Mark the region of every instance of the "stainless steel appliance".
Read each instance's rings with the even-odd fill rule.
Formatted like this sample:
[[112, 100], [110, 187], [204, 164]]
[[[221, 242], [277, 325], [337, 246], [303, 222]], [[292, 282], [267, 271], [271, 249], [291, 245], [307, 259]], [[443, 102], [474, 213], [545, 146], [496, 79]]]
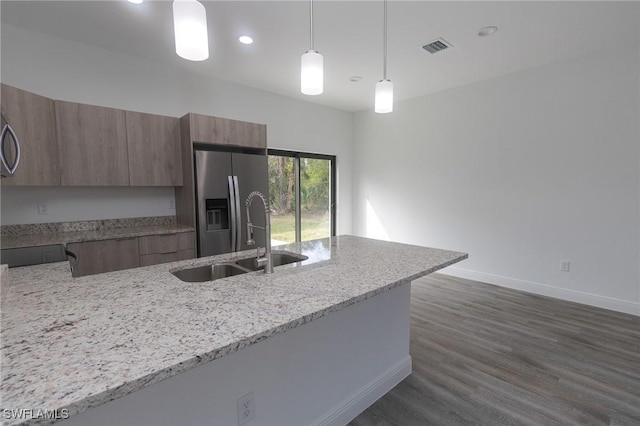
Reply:
[[17, 135], [9, 123], [6, 113], [2, 110], [0, 113], [2, 129], [0, 133], [0, 175], [3, 177], [7, 177], [13, 175], [17, 169], [20, 159], [20, 144]]
[[[268, 195], [268, 174], [267, 155], [242, 152], [230, 152], [212, 151], [196, 146], [194, 152], [196, 200], [196, 219], [198, 234], [198, 257], [251, 249], [257, 246], [265, 247], [265, 233], [255, 233], [255, 245], [250, 246], [245, 243], [250, 239], [247, 234], [245, 202], [250, 193], [256, 190]], [[265, 217], [257, 209], [253, 221], [253, 225], [265, 227]]]

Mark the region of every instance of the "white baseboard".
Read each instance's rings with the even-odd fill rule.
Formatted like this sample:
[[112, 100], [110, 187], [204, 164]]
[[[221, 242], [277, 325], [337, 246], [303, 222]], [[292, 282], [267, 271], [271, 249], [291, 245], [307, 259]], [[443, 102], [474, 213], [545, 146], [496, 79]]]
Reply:
[[313, 423], [314, 426], [329, 425], [345, 425], [355, 418], [404, 379], [411, 374], [412, 368], [411, 356], [406, 356], [399, 361], [390, 368], [356, 391], [351, 396]]
[[501, 276], [454, 267], [448, 267], [441, 271], [441, 273], [462, 278], [483, 282], [500, 286], [569, 301], [588, 305], [634, 315], [640, 316], [640, 303], [632, 302], [627, 301], [559, 287]]

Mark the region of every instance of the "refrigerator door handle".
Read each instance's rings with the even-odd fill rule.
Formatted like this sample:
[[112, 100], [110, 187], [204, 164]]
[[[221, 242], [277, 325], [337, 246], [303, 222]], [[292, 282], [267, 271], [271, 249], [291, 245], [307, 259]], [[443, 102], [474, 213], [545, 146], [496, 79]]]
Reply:
[[236, 222], [236, 211], [237, 199], [236, 192], [233, 177], [228, 175], [229, 200], [231, 213], [230, 218], [231, 224], [231, 251], [233, 252], [237, 251], [236, 243], [239, 223]]
[[242, 228], [241, 211], [240, 202], [241, 204], [239, 185], [237, 176], [233, 176], [233, 181], [235, 189], [235, 205], [236, 203], [235, 210], [237, 227], [236, 230], [236, 247], [237, 247], [235, 251], [241, 251], [242, 245]]

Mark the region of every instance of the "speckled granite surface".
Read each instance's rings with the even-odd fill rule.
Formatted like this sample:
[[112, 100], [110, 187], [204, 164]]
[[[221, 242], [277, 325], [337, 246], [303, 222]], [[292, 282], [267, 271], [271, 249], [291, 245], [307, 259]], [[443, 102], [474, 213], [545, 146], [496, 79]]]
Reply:
[[71, 222], [62, 222], [24, 225], [12, 225], [0, 226], [1, 234], [0, 247], [5, 248], [27, 247], [54, 244], [103, 240], [117, 238], [123, 238], [193, 231], [195, 229], [177, 224], [175, 216], [132, 218]]
[[[278, 267], [272, 275], [255, 272], [205, 283], [185, 283], [173, 276], [169, 271], [252, 256], [254, 251], [184, 261], [71, 279], [67, 262], [10, 269], [10, 283], [2, 299], [2, 385], [2, 409], [33, 409], [66, 410], [71, 415], [99, 405], [267, 338], [311, 321], [466, 258], [463, 253], [392, 243], [349, 236], [331, 238], [277, 247], [309, 256], [309, 261]], [[20, 422], [15, 420], [5, 420], [7, 425]]]
[[0, 265], [0, 304], [3, 297], [4, 297], [4, 293], [5, 289], [9, 287], [9, 273], [8, 266], [6, 265]]
[[86, 231], [102, 230], [122, 228], [131, 228], [145, 226], [168, 226], [176, 224], [176, 216], [159, 216], [157, 217], [143, 217], [112, 219], [81, 221], [65, 222], [57, 222], [33, 224], [8, 225], [0, 226], [0, 235], [5, 236], [15, 236], [56, 233]]

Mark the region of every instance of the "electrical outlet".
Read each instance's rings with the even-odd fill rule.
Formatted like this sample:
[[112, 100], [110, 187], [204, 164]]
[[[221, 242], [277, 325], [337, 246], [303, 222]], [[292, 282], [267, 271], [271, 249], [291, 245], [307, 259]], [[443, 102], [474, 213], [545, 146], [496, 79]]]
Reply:
[[173, 198], [169, 200], [169, 209], [174, 210], [175, 210], [176, 206], [175, 205], [175, 198], [174, 200]]
[[560, 265], [560, 271], [565, 272], [569, 272], [570, 270], [570, 262], [568, 261], [562, 261]]
[[37, 206], [38, 211], [38, 215], [48, 215], [48, 208], [46, 203], [38, 203]]
[[237, 400], [238, 426], [242, 426], [249, 422], [255, 418], [255, 401], [253, 392], [250, 392]]

